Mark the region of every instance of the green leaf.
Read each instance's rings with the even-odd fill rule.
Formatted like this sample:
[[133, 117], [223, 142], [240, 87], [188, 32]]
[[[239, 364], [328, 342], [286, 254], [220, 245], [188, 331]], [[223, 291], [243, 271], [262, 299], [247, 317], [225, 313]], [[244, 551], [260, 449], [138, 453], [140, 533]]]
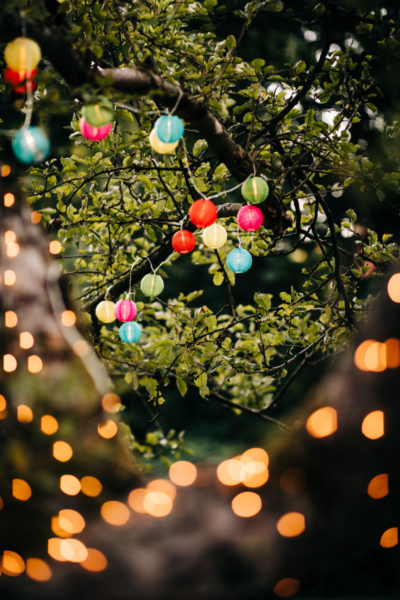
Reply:
[[186, 395], [187, 391], [188, 388], [186, 383], [181, 377], [177, 377], [176, 380], [177, 387], [180, 394], [183, 398]]
[[219, 286], [223, 283], [224, 279], [224, 276], [222, 272], [221, 271], [217, 271], [214, 275], [213, 278], [213, 282], [215, 286]]

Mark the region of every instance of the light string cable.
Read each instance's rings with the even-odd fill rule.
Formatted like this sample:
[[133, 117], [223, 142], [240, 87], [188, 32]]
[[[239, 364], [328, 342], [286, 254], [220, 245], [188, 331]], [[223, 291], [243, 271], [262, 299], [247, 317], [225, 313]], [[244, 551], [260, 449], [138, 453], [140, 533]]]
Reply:
[[131, 269], [130, 267], [129, 283], [129, 287], [127, 295], [128, 299], [131, 295], [133, 295], [133, 299], [135, 299], [136, 291], [134, 290], [132, 290], [132, 282], [133, 270], [136, 265], [142, 260], [142, 257], [138, 257], [132, 264]]

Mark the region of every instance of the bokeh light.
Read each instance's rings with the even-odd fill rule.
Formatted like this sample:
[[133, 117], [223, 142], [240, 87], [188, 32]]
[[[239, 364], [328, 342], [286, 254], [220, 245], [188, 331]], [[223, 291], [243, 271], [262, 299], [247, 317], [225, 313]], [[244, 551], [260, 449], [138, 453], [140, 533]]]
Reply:
[[128, 521], [131, 514], [127, 506], [121, 502], [117, 501], [108, 501], [103, 504], [100, 511], [103, 519], [108, 523], [115, 526], [120, 526], [125, 525]]
[[367, 492], [370, 497], [374, 499], [379, 499], [384, 497], [388, 495], [389, 491], [389, 481], [387, 473], [382, 473], [372, 478], [368, 484]]
[[81, 561], [81, 566], [85, 569], [91, 572], [100, 572], [106, 569], [108, 562], [105, 556], [100, 550], [92, 548], [87, 548], [87, 556], [85, 560]]
[[363, 420], [361, 427], [362, 432], [364, 435], [366, 437], [373, 440], [377, 439], [383, 436], [385, 432], [384, 419], [384, 415], [383, 411], [378, 410], [370, 412]]
[[57, 432], [59, 426], [58, 422], [56, 418], [50, 415], [43, 415], [41, 418], [41, 430], [44, 434], [48, 435], [52, 435]]
[[27, 424], [33, 421], [33, 413], [31, 408], [26, 405], [17, 405], [17, 420], [21, 423]]
[[102, 483], [96, 477], [88, 475], [81, 478], [80, 482], [81, 484], [81, 489], [82, 493], [90, 497], [94, 497], [98, 496], [101, 492], [103, 488]]
[[73, 475], [65, 474], [60, 477], [60, 488], [63, 493], [73, 496], [78, 494], [81, 489], [81, 485], [79, 479]]
[[303, 513], [293, 512], [289, 512], [284, 515], [278, 520], [277, 525], [278, 532], [285, 537], [295, 537], [299, 535], [304, 532], [305, 528], [305, 519]]
[[61, 462], [66, 462], [71, 459], [73, 455], [73, 450], [69, 443], [59, 440], [53, 443], [53, 457], [57, 460]]
[[262, 507], [262, 503], [261, 498], [258, 493], [247, 491], [240, 493], [234, 497], [231, 504], [233, 512], [239, 517], [248, 518], [252, 517], [259, 513]]
[[323, 438], [331, 435], [337, 431], [337, 411], [331, 407], [323, 407], [312, 413], [307, 420], [306, 425], [307, 432], [313, 437], [318, 438]]
[[32, 491], [30, 485], [26, 481], [22, 479], [17, 478], [12, 480], [12, 494], [14, 498], [21, 501], [25, 501], [29, 500], [32, 495]]

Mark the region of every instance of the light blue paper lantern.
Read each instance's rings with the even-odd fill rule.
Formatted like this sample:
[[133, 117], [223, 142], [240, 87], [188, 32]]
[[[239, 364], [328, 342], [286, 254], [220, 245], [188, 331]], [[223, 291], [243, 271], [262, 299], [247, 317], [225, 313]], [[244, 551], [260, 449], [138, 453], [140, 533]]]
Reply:
[[140, 339], [142, 331], [141, 325], [133, 321], [129, 321], [122, 324], [119, 330], [119, 336], [122, 341], [128, 343], [135, 343]]
[[12, 141], [12, 148], [15, 155], [18, 160], [26, 164], [38, 163], [41, 162], [47, 158], [50, 152], [50, 143], [48, 137], [42, 129], [38, 127], [31, 126], [29, 127], [24, 127], [18, 131]]
[[251, 255], [247, 250], [240, 248], [235, 248], [228, 253], [227, 259], [227, 263], [229, 268], [235, 273], [243, 273], [249, 270], [252, 264], [252, 259]]
[[181, 119], [176, 116], [165, 115], [160, 117], [159, 117], [155, 124], [154, 129], [157, 137], [161, 142], [168, 143], [174, 143], [180, 140], [184, 133], [184, 125]]

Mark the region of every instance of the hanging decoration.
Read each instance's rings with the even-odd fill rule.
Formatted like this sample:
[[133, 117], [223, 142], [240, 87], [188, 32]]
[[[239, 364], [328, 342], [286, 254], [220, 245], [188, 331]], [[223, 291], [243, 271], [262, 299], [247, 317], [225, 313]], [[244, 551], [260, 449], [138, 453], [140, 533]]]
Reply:
[[226, 243], [227, 239], [227, 231], [221, 224], [215, 223], [205, 228], [202, 235], [203, 241], [206, 246], [212, 249], [218, 249], [222, 247]]
[[182, 137], [184, 133], [184, 125], [182, 121], [178, 116], [168, 115], [164, 115], [158, 118], [154, 126], [155, 132], [157, 137], [160, 141], [168, 144], [178, 142]]
[[261, 210], [257, 207], [253, 205], [249, 204], [242, 207], [238, 212], [237, 217], [237, 221], [240, 228], [245, 231], [252, 232], [256, 231], [261, 227], [263, 220], [263, 214]]
[[38, 163], [46, 159], [50, 152], [50, 143], [48, 138], [44, 131], [38, 127], [31, 126], [21, 128], [14, 137], [12, 141], [12, 148], [15, 155], [18, 160], [26, 164]]
[[85, 138], [92, 141], [100, 141], [108, 136], [112, 126], [111, 122], [105, 125], [99, 127], [95, 127], [86, 122], [83, 116], [79, 122], [79, 127], [80, 131]]
[[133, 343], [137, 342], [140, 338], [142, 333], [142, 329], [140, 325], [134, 321], [130, 321], [128, 322], [124, 322], [119, 329], [119, 336], [122, 341], [128, 343]]
[[178, 231], [173, 235], [172, 240], [172, 246], [175, 251], [181, 254], [186, 254], [191, 252], [194, 248], [196, 243], [195, 236], [190, 231], [182, 229]]
[[136, 304], [132, 300], [126, 299], [121, 299], [115, 304], [114, 309], [114, 314], [116, 318], [120, 321], [126, 322], [131, 321], [136, 317], [137, 313], [137, 308]]
[[192, 204], [189, 210], [189, 217], [192, 223], [198, 228], [203, 228], [207, 227], [211, 225], [216, 221], [217, 217], [217, 209], [215, 205], [211, 200], [205, 199], [199, 199]]
[[268, 197], [269, 191], [269, 186], [263, 178], [259, 177], [252, 177], [243, 182], [241, 189], [241, 193], [244, 199], [250, 204], [258, 204], [264, 201]]
[[36, 89], [38, 84], [34, 79], [37, 73], [38, 73], [38, 69], [34, 69], [30, 72], [20, 71], [15, 71], [8, 67], [4, 71], [4, 81], [8, 83], [12, 86], [15, 93], [23, 94], [28, 91], [32, 91]]
[[86, 122], [90, 125], [98, 128], [111, 123], [114, 119], [114, 111], [112, 103], [106, 98], [103, 98], [97, 102], [89, 104], [83, 107], [82, 111], [82, 115]]
[[4, 54], [5, 61], [8, 67], [14, 71], [25, 73], [31, 73], [36, 68], [41, 58], [41, 51], [39, 45], [32, 39], [25, 37], [19, 37], [8, 43], [5, 49]]
[[235, 273], [243, 273], [249, 270], [252, 264], [252, 258], [250, 253], [246, 250], [242, 248], [235, 248], [228, 253], [227, 260], [227, 264], [230, 269]]
[[173, 143], [165, 143], [160, 140], [157, 136], [155, 129], [153, 128], [149, 136], [150, 145], [152, 149], [160, 154], [166, 154], [173, 153], [179, 144], [179, 140]]
[[107, 300], [102, 301], [96, 306], [95, 313], [97, 317], [101, 322], [105, 323], [109, 323], [114, 322], [116, 318], [114, 313], [114, 309], [115, 305], [114, 302]]
[[164, 288], [164, 283], [162, 277], [154, 273], [152, 273], [144, 276], [141, 281], [140, 286], [142, 292], [145, 296], [152, 297], [158, 296], [162, 292]]

